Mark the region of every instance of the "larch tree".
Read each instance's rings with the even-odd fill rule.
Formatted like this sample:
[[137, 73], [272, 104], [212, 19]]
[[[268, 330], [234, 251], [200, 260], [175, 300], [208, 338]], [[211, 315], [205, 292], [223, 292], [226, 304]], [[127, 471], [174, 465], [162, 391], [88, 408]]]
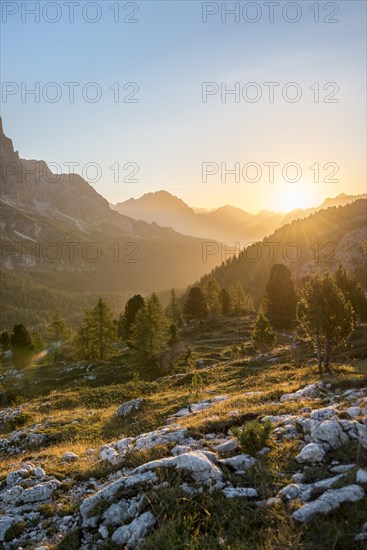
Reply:
[[253, 300], [251, 295], [246, 293], [240, 281], [238, 281], [234, 284], [231, 284], [229, 291], [232, 312], [237, 316], [243, 315], [253, 310], [254, 308]]
[[220, 290], [219, 299], [221, 307], [221, 312], [223, 315], [227, 315], [230, 311], [231, 307], [231, 298], [227, 290], [223, 288]]
[[353, 310], [350, 302], [346, 300], [342, 292], [337, 286], [333, 277], [328, 273], [322, 276], [320, 275], [314, 275], [304, 286], [297, 308], [297, 317], [301, 325], [305, 331], [312, 339], [316, 349], [319, 372], [322, 372], [323, 367], [329, 371], [329, 367], [333, 348], [344, 341], [347, 336], [353, 331]]
[[170, 296], [170, 301], [166, 309], [166, 315], [169, 320], [177, 327], [181, 327], [183, 323], [182, 310], [180, 301], [177, 297], [176, 292], [172, 288]]
[[204, 289], [204, 294], [209, 316], [213, 317], [217, 317], [221, 312], [221, 305], [219, 295], [220, 297], [220, 287], [217, 281], [213, 278], [209, 278], [205, 284]]
[[160, 356], [167, 341], [167, 320], [164, 314], [163, 309], [157, 296], [154, 292], [146, 303], [144, 307], [140, 309], [136, 316], [136, 320], [133, 326], [131, 341], [131, 345], [139, 362], [143, 366], [152, 366], [154, 369], [159, 363]]
[[86, 310], [82, 322], [77, 331], [73, 341], [74, 351], [76, 358], [80, 360], [87, 360], [92, 358], [92, 314], [91, 310]]
[[104, 361], [111, 353], [112, 349], [112, 344], [116, 339], [116, 326], [114, 322], [112, 310], [101, 297], [99, 299], [96, 306], [91, 311], [90, 315], [91, 337], [91, 354], [92, 358], [97, 358]]
[[52, 320], [48, 327], [48, 336], [51, 342], [51, 347], [54, 352], [54, 362], [56, 363], [58, 359], [61, 354], [63, 348], [69, 338], [69, 332], [67, 326], [59, 308], [57, 308], [55, 312]]

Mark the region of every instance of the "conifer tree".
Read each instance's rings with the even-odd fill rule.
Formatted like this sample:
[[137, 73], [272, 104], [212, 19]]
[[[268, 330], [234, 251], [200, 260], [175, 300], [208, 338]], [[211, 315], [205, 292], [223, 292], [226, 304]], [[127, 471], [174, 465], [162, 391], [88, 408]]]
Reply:
[[169, 320], [177, 327], [181, 327], [183, 323], [181, 304], [179, 300], [176, 295], [174, 288], [171, 291], [169, 304], [166, 309], [166, 315]]
[[131, 339], [131, 345], [135, 351], [135, 355], [142, 366], [148, 366], [157, 367], [161, 353], [167, 341], [167, 322], [160, 302], [156, 294], [153, 293], [143, 308], [141, 308], [137, 314], [133, 327]]
[[349, 274], [340, 263], [338, 268], [334, 275], [335, 281], [338, 287], [343, 293], [345, 299], [351, 303], [356, 317], [359, 322], [367, 320], [367, 300], [365, 292], [361, 284], [357, 281], [356, 277]]
[[231, 306], [232, 310], [236, 316], [244, 315], [244, 314], [248, 313], [254, 309], [254, 306], [252, 297], [250, 294], [246, 294], [240, 281], [238, 281], [234, 284], [231, 284], [229, 291]]
[[48, 328], [48, 335], [51, 341], [51, 346], [54, 351], [54, 362], [56, 363], [58, 359], [62, 349], [67, 341], [69, 336], [67, 327], [65, 321], [62, 316], [59, 308], [57, 308], [54, 315], [53, 319], [50, 324]]
[[297, 298], [294, 284], [292, 280], [290, 270], [283, 264], [273, 264], [268, 281], [266, 285], [264, 299], [264, 312], [273, 327], [281, 329], [288, 329], [292, 328], [295, 322], [296, 312]]
[[221, 312], [223, 315], [227, 315], [230, 311], [231, 307], [231, 299], [229, 294], [227, 290], [223, 288], [222, 288], [220, 292], [219, 297], [221, 308]]
[[189, 292], [185, 305], [184, 310], [185, 317], [187, 321], [194, 319], [202, 319], [206, 318], [208, 314], [208, 310], [204, 294], [199, 287], [192, 287]]
[[301, 325], [309, 336], [313, 339], [317, 354], [318, 366], [321, 373], [323, 364], [328, 371], [332, 352], [334, 346], [344, 341], [346, 337], [350, 334], [353, 328], [353, 311], [350, 302], [346, 300], [342, 292], [337, 286], [333, 277], [328, 273], [322, 276], [320, 275], [314, 275], [304, 286], [297, 308], [297, 317]]
[[111, 344], [116, 340], [116, 326], [114, 322], [112, 311], [111, 309], [102, 298], [99, 298], [96, 306], [92, 310], [90, 314], [91, 336], [91, 344], [92, 358], [97, 358], [101, 360], [104, 360], [111, 354], [112, 348]]
[[5, 331], [1, 333], [0, 339], [0, 343], [2, 351], [3, 352], [5, 352], [11, 349], [11, 340], [9, 332]]
[[219, 296], [220, 294], [220, 288], [218, 282], [213, 278], [209, 278], [205, 284], [204, 289], [204, 294], [207, 307], [208, 313], [211, 317], [217, 317], [221, 312], [221, 305]]
[[132, 329], [136, 319], [136, 316], [139, 311], [144, 305], [144, 299], [141, 295], [137, 294], [128, 300], [125, 307], [124, 314], [119, 316], [118, 325], [118, 336], [126, 341], [129, 346], [132, 333]]
[[86, 310], [82, 322], [77, 331], [73, 342], [74, 348], [74, 352], [77, 359], [81, 360], [85, 360], [92, 359], [93, 352], [92, 351], [92, 314], [91, 310]]
[[13, 359], [18, 367], [23, 367], [27, 365], [30, 361], [32, 354], [34, 350], [30, 332], [26, 328], [22, 323], [13, 326], [13, 332], [10, 337], [11, 343], [11, 347], [13, 355]]
[[261, 307], [255, 321], [254, 327], [251, 336], [251, 340], [253, 345], [256, 350], [262, 351], [267, 349], [271, 347], [275, 342], [276, 338], [276, 334], [272, 329], [269, 322]]

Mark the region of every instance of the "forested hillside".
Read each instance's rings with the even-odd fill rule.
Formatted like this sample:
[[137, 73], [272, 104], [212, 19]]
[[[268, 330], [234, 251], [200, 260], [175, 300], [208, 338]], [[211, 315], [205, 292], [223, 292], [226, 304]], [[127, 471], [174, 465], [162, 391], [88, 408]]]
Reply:
[[262, 241], [251, 245], [242, 250], [239, 255], [230, 257], [224, 261], [209, 274], [201, 279], [199, 286], [203, 286], [208, 278], [214, 277], [222, 287], [226, 288], [239, 280], [244, 286], [246, 291], [252, 293], [258, 305], [264, 292], [265, 282], [274, 263], [283, 263], [287, 265], [295, 279], [299, 280], [315, 272], [335, 271], [340, 262], [354, 274], [362, 285], [366, 286], [366, 250], [365, 245], [367, 234], [365, 222], [366, 216], [367, 200], [361, 199], [345, 206], [329, 208], [311, 215], [307, 218], [296, 220], [284, 226]]

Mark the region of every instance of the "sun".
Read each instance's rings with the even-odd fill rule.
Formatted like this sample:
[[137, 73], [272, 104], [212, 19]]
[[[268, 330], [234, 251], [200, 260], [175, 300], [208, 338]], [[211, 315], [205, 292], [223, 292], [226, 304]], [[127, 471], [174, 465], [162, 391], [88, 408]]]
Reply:
[[278, 196], [276, 200], [277, 208], [282, 211], [288, 212], [295, 209], [303, 209], [307, 208], [311, 206], [311, 197], [308, 191], [306, 186], [300, 186], [299, 183], [293, 186], [289, 185], [280, 190]]

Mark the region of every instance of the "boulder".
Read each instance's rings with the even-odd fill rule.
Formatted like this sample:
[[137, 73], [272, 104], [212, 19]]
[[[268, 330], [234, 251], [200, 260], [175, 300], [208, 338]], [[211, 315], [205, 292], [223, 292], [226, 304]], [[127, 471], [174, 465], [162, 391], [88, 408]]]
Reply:
[[356, 502], [364, 498], [365, 494], [364, 490], [358, 485], [351, 485], [338, 489], [327, 491], [317, 499], [304, 505], [292, 514], [293, 519], [303, 523], [307, 522], [316, 514], [320, 513], [325, 514], [338, 508], [342, 503], [349, 502]]
[[308, 462], [314, 464], [322, 461], [325, 455], [325, 451], [321, 445], [317, 443], [309, 443], [303, 448], [296, 458], [299, 463]]
[[187, 435], [187, 429], [173, 429], [169, 427], [164, 427], [151, 432], [142, 434], [137, 437], [134, 446], [134, 450], [138, 450], [146, 448], [152, 448], [158, 445], [166, 445], [172, 443], [183, 444]]
[[76, 454], [70, 451], [63, 454], [62, 461], [65, 462], [73, 462], [78, 460], [79, 458], [80, 457]]
[[310, 417], [310, 419], [316, 422], [321, 422], [338, 416], [338, 411], [335, 407], [331, 406], [325, 408], [317, 409], [311, 412]]
[[150, 512], [146, 512], [132, 521], [130, 524], [121, 526], [113, 533], [112, 538], [113, 542], [122, 547], [128, 546], [128, 548], [134, 548], [145, 538], [156, 522], [154, 515]]
[[7, 504], [11, 504], [16, 503], [23, 491], [23, 489], [20, 485], [16, 485], [7, 490], [5, 490], [1, 492], [1, 496], [0, 497], [3, 503]]
[[103, 445], [100, 449], [100, 458], [102, 461], [106, 461], [112, 464], [116, 464], [119, 460], [119, 456], [116, 450], [110, 445]]
[[240, 454], [230, 458], [222, 459], [218, 461], [219, 464], [227, 466], [235, 470], [239, 470], [244, 471], [252, 467], [257, 462], [254, 458], [249, 455], [244, 454]]
[[6, 534], [9, 529], [16, 523], [19, 522], [20, 518], [15, 517], [7, 515], [1, 515], [0, 518], [0, 541], [3, 542], [5, 541]]
[[280, 402], [289, 401], [297, 401], [305, 399], [314, 399], [318, 397], [318, 389], [316, 384], [310, 384], [305, 387], [293, 393], [283, 394], [280, 398]]
[[141, 511], [145, 501], [144, 495], [143, 497], [138, 496], [129, 500], [127, 499], [123, 499], [111, 505], [103, 514], [103, 519], [105, 524], [108, 525], [118, 526], [134, 517]]
[[346, 411], [347, 414], [352, 418], [354, 418], [360, 415], [361, 414], [361, 410], [360, 407], [356, 406], [350, 406]]
[[49, 499], [60, 484], [60, 482], [55, 479], [44, 483], [40, 483], [32, 487], [28, 488], [24, 490], [21, 496], [21, 500], [25, 503], [32, 503], [44, 501]]
[[11, 472], [7, 475], [6, 481], [8, 486], [10, 487], [19, 483], [23, 480], [29, 477], [29, 473], [28, 469], [24, 468], [22, 468]]
[[217, 445], [212, 448], [217, 452], [221, 453], [234, 452], [238, 450], [239, 446], [238, 442], [236, 439], [232, 438], [232, 439]]
[[327, 420], [322, 422], [317, 426], [315, 430], [311, 432], [311, 436], [313, 441], [320, 444], [325, 451], [336, 450], [340, 448], [343, 444], [349, 442], [349, 437], [343, 430], [339, 422], [330, 420]]
[[256, 498], [258, 495], [257, 491], [253, 488], [233, 487], [228, 487], [222, 490], [225, 497], [230, 499], [233, 498], [239, 498], [237, 497], [246, 498]]
[[136, 411], [140, 408], [144, 401], [143, 399], [133, 399], [120, 405], [116, 411], [115, 415], [119, 417], [124, 417], [131, 413], [133, 410]]
[[45, 477], [46, 474], [44, 470], [40, 467], [36, 467], [35, 470], [35, 476], [37, 479], [41, 479]]
[[173, 457], [169, 457], [149, 462], [138, 467], [134, 472], [137, 474], [148, 470], [162, 468], [168, 468], [172, 467], [179, 471], [185, 471], [189, 473], [194, 481], [201, 483], [207, 483], [215, 481], [220, 481], [222, 477], [222, 472], [202, 451], [192, 451], [191, 452], [178, 455]]
[[122, 477], [111, 483], [93, 495], [84, 500], [80, 507], [80, 512], [82, 516], [82, 521], [83, 527], [96, 527], [101, 514], [102, 514], [101, 508], [105, 510], [108, 508], [108, 504], [112, 504], [121, 500], [126, 495], [132, 496], [141, 490], [145, 490], [147, 486], [158, 480], [157, 476], [153, 472], [149, 472], [139, 473], [125, 477]]
[[367, 470], [361, 468], [357, 471], [356, 476], [356, 482], [360, 484], [367, 484]]
[[125, 452], [130, 448], [134, 440], [135, 439], [130, 437], [128, 438], [124, 438], [120, 440], [116, 443], [116, 447], [119, 453]]

